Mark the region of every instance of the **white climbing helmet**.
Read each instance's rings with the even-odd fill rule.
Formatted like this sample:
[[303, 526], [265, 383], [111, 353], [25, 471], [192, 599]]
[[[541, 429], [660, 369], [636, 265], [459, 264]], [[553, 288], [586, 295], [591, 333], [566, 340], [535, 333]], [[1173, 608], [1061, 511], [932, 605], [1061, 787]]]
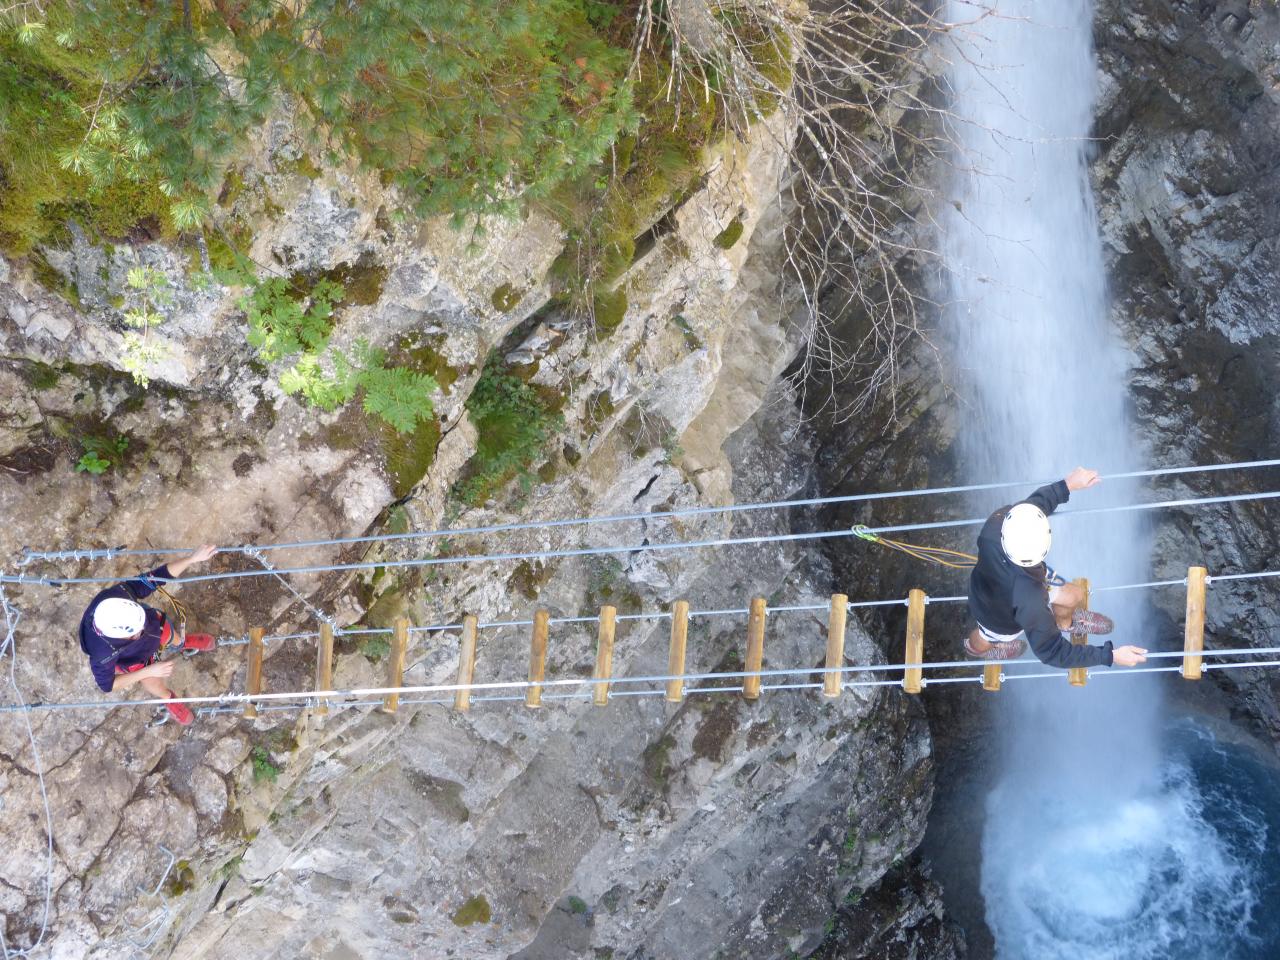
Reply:
[[93, 622], [97, 631], [107, 638], [116, 639], [130, 638], [140, 633], [145, 623], [146, 613], [142, 605], [132, 600], [116, 597], [108, 597], [95, 608]]
[[1033, 567], [1042, 562], [1047, 555], [1051, 542], [1051, 530], [1048, 518], [1039, 508], [1029, 503], [1017, 503], [1008, 512], [1001, 526], [1001, 543], [1005, 553], [1012, 562], [1023, 567]]

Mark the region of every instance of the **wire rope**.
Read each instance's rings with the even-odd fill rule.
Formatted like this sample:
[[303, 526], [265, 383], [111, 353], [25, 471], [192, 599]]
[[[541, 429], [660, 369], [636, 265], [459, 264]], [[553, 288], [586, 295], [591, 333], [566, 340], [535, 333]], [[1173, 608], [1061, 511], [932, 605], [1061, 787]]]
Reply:
[[[822, 531], [684, 541], [646, 543], [617, 546], [592, 547], [396, 560], [369, 561], [271, 569], [244, 570], [156, 580], [166, 583], [197, 583], [256, 577], [380, 569], [428, 567], [457, 564], [639, 553], [754, 544], [792, 542], [860, 536], [858, 530], [828, 530]], [[1280, 498], [1280, 490], [1259, 493], [1151, 502], [1059, 512], [1055, 516], [1079, 516]], [[0, 575], [0, 583], [35, 584], [46, 586], [116, 583], [119, 577], [34, 577], [21, 573]], [[869, 532], [877, 534], [978, 525], [986, 522], [986, 517], [870, 528]]]
[[[623, 522], [669, 520], [695, 516], [790, 508], [973, 492], [1015, 487], [1040, 486], [1053, 481], [1002, 481], [989, 483], [798, 499], [585, 517], [532, 521], [340, 538], [307, 540], [272, 544], [227, 546], [219, 549], [224, 552], [269, 551], [485, 534]], [[109, 558], [120, 556], [163, 556], [189, 553], [192, 548], [129, 549], [123, 547], [59, 550], [25, 550], [20, 562], [25, 565], [36, 560], [69, 560]], [[1100, 475], [1100, 479], [1117, 480], [1280, 466], [1280, 459], [1261, 460], [1132, 471]]]

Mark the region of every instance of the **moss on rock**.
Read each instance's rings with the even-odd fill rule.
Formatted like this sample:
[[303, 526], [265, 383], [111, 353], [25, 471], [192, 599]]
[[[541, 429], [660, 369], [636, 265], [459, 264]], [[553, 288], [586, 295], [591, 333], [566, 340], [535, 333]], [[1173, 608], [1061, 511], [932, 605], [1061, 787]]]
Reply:
[[735, 218], [714, 238], [713, 242], [715, 246], [723, 250], [731, 249], [740, 239], [744, 231], [744, 225], [741, 218]]
[[628, 300], [624, 290], [619, 288], [614, 290], [597, 292], [593, 295], [592, 304], [592, 310], [597, 331], [605, 335], [613, 332], [621, 323], [625, 316], [628, 306]]
[[475, 895], [470, 898], [456, 911], [452, 914], [451, 919], [454, 924], [460, 927], [469, 926], [478, 923], [486, 924], [490, 922], [492, 914], [488, 901], [483, 895]]
[[407, 496], [424, 477], [434, 461], [441, 436], [440, 420], [434, 418], [420, 423], [413, 431], [406, 433], [399, 432], [381, 421], [377, 421], [388, 474], [392, 482], [393, 493], [397, 499]]
[[526, 291], [521, 288], [517, 288], [510, 283], [503, 283], [494, 290], [490, 299], [492, 307], [500, 313], [508, 313], [516, 307], [524, 297]]

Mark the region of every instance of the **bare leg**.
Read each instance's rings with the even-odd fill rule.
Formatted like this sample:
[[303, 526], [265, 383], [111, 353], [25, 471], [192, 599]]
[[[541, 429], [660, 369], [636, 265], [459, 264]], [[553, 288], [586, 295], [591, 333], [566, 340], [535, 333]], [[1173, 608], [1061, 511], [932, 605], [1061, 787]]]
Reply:
[[1070, 628], [1075, 610], [1082, 606], [1084, 601], [1084, 595], [1082, 589], [1076, 585], [1069, 583], [1060, 588], [1051, 609], [1060, 630], [1066, 630]]
[[159, 677], [146, 677], [138, 682], [143, 688], [152, 698], [165, 699], [170, 699], [174, 697], [174, 694]]
[[990, 648], [990, 643], [976, 627], [969, 636], [970, 646], [974, 653], [981, 654], [987, 652]]

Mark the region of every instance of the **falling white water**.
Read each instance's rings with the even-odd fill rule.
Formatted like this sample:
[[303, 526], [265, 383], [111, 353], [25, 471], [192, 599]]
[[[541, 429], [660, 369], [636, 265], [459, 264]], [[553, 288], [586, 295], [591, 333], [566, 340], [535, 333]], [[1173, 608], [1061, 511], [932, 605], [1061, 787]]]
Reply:
[[[1078, 464], [1113, 473], [1143, 466], [1127, 417], [1125, 354], [1108, 321], [1102, 256], [1087, 167], [1095, 77], [1090, 0], [1000, 0], [990, 5], [950, 0], [947, 18], [956, 26], [951, 72], [956, 148], [941, 241], [952, 283], [948, 322], [955, 347], [955, 383], [967, 408], [962, 453], [969, 478], [1061, 477]], [[1237, 938], [1248, 923], [1255, 893], [1246, 866], [1201, 816], [1200, 788], [1184, 766], [1163, 758], [1161, 676], [1112, 679], [1100, 667], [1084, 690], [1047, 682], [1010, 683], [987, 709], [1003, 750], [989, 796], [982, 846], [981, 891], [999, 957], [1014, 960], [1200, 957], [1215, 937]], [[1049, 562], [1066, 577], [1088, 576], [1095, 587], [1150, 579], [1149, 537], [1137, 513], [1057, 520]], [[1095, 593], [1092, 606], [1115, 617], [1117, 642], [1150, 646], [1143, 592]], [[1073, 507], [1143, 499], [1145, 491], [1130, 480], [1073, 494]], [[1196, 908], [1210, 897], [1226, 900], [1217, 911]]]

